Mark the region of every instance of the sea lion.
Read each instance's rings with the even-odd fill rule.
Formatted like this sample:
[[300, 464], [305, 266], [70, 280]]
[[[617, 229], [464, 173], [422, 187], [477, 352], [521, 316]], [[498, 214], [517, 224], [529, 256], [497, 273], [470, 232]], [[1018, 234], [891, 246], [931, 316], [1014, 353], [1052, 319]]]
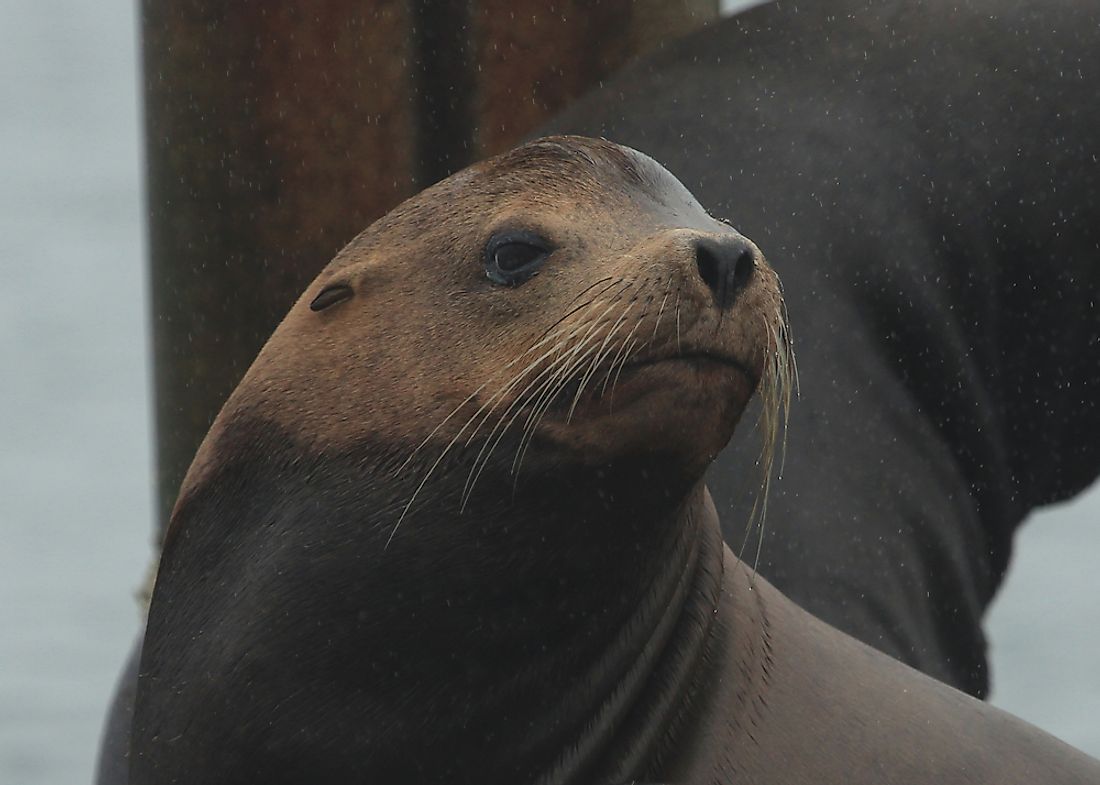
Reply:
[[[735, 217], [739, 228], [765, 249], [782, 279], [799, 346], [802, 395], [792, 414], [783, 478], [772, 497], [759, 571], [811, 613], [923, 671], [979, 697], [989, 694], [989, 668], [981, 620], [1006, 571], [1015, 530], [1035, 508], [1071, 497], [1100, 477], [1100, 219], [1100, 101], [1100, 5], [1062, 0], [963, 0], [780, 2], [765, 4], [693, 34], [614, 76], [539, 133], [600, 134], [646, 151], [670, 168], [715, 214]], [[713, 465], [708, 482], [734, 550], [744, 541], [743, 521], [755, 500], [741, 480], [757, 457], [737, 438]]]
[[1100, 780], [1100, 764], [1028, 725], [928, 678], [812, 618], [738, 561], [724, 544], [703, 476], [758, 387], [774, 424], [789, 390], [789, 336], [777, 279], [754, 244], [704, 211], [679, 181], [646, 155], [600, 140], [558, 136], [537, 141], [456, 174], [398, 207], [345, 247], [292, 308], [218, 416], [189, 471], [168, 530], [142, 652], [132, 737], [131, 780], [136, 784], [270, 782], [624, 783], [636, 780], [680, 782], [1080, 782]]

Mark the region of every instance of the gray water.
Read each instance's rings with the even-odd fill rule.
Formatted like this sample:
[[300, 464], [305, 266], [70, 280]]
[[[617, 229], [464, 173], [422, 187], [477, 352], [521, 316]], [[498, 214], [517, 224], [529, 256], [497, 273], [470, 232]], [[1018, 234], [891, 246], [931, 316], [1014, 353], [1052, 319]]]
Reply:
[[[116, 674], [139, 622], [133, 595], [147, 563], [152, 516], [151, 433], [134, 9], [121, 3], [6, 1], [0, 7], [0, 546], [0, 785], [55, 785], [90, 781], [101, 721]], [[1092, 561], [1100, 556], [1100, 491], [1037, 519], [1021, 535], [1012, 575], [990, 618], [996, 702], [1094, 754], [1100, 754], [1100, 673], [1094, 663], [1100, 646], [1100, 611]]]

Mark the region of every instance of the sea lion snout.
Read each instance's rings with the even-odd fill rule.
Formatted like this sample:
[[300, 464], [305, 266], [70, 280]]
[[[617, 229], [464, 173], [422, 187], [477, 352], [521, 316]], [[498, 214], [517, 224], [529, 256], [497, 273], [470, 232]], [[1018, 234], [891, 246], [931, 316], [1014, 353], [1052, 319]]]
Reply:
[[713, 294], [716, 306], [723, 310], [730, 308], [740, 292], [751, 280], [758, 264], [762, 261], [762, 255], [754, 243], [739, 234], [733, 233], [727, 235], [701, 235], [694, 240], [695, 262], [699, 275]]

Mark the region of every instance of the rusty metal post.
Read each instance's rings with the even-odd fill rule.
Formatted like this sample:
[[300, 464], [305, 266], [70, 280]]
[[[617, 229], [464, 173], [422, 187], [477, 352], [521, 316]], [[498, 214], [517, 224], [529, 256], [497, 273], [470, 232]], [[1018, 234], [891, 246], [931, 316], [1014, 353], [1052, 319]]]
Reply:
[[162, 527], [187, 467], [210, 422], [290, 303], [343, 243], [406, 196], [483, 155], [505, 149], [632, 56], [717, 15], [717, 0], [570, 0], [556, 4], [533, 0], [336, 0], [323, 3], [283, 0], [260, 3], [221, 3], [210, 0], [143, 0], [142, 8], [159, 508]]

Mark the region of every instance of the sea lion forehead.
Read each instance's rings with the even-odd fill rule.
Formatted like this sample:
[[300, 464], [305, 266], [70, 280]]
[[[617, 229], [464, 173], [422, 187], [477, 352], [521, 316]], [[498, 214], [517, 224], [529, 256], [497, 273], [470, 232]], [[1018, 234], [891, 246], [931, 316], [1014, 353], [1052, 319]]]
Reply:
[[635, 150], [605, 140], [578, 136], [552, 136], [535, 140], [486, 161], [480, 168], [479, 174], [488, 180], [536, 182], [548, 185], [561, 183], [572, 192], [582, 189], [603, 196], [616, 184], [627, 194], [642, 193], [657, 201], [664, 201], [674, 191], [676, 196], [690, 195], [677, 179], [653, 159]]
[[[432, 237], [440, 247], [460, 247], [506, 216], [519, 223], [539, 215], [564, 221], [567, 213], [582, 209], [591, 236], [612, 226], [620, 234], [663, 225], [692, 226], [713, 230], [715, 223], [686, 187], [655, 160], [640, 152], [603, 139], [575, 136], [555, 136], [538, 139], [457, 172], [398, 206], [359, 235], [327, 267], [321, 278], [330, 278], [351, 265], [369, 261], [378, 242], [384, 238], [386, 247], [419, 247]], [[374, 259], [377, 265], [388, 264], [392, 254]], [[440, 220], [441, 205], [446, 205], [447, 219]], [[602, 209], [589, 210], [592, 204]]]

